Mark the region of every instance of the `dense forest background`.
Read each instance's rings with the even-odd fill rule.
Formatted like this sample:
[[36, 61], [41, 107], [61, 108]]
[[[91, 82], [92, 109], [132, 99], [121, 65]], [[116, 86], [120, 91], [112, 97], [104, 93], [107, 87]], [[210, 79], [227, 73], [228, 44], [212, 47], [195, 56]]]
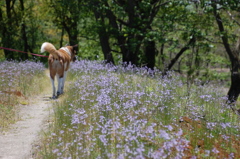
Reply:
[[[18, 49], [22, 51], [38, 53], [41, 45], [44, 41], [48, 41], [59, 47], [67, 43], [80, 45], [79, 54], [81, 58], [106, 60], [108, 62], [117, 63], [120, 61], [134, 64], [140, 66], [147, 66], [151, 68], [157, 67], [163, 70], [170, 70], [175, 62], [179, 71], [186, 68], [195, 69], [208, 66], [220, 67], [225, 67], [230, 64], [221, 38], [223, 35], [228, 38], [230, 47], [234, 47], [237, 41], [239, 25], [238, 20], [240, 14], [238, 1], [208, 0], [177, 1], [155, 0], [117, 0], [113, 1], [101, 0], [82, 1], [78, 0], [71, 1], [63, 0], [53, 1], [55, 0], [6, 0], [0, 2], [1, 40], [1, 46], [11, 48]], [[37, 58], [30, 55], [10, 52], [5, 50], [4, 55], [6, 59], [22, 59]], [[219, 15], [225, 30], [221, 32], [217, 25], [215, 12]]]
[[[239, 94], [240, 86], [236, 81], [240, 80], [239, 70], [240, 66], [239, 57], [239, 47], [240, 5], [239, 0], [110, 0], [91, 0], [87, 1], [79, 0], [2, 0], [0, 3], [0, 46], [19, 50], [27, 52], [39, 53], [40, 47], [43, 42], [47, 41], [52, 43], [58, 48], [68, 43], [72, 44], [79, 44], [79, 50], [78, 55], [80, 59], [99, 60], [104, 60], [108, 63], [119, 64], [132, 64], [142, 67], [147, 67], [151, 69], [157, 68], [161, 70], [164, 74], [168, 71], [173, 69], [179, 72], [183, 72], [192, 77], [200, 76], [207, 79], [210, 71], [216, 69], [230, 68], [229, 75], [231, 78], [231, 86], [228, 95], [230, 96], [229, 101], [235, 101]], [[30, 59], [43, 61], [47, 61], [46, 58], [33, 56], [29, 54], [18, 53], [5, 50], [0, 50], [0, 58], [4, 60], [23, 60]]]

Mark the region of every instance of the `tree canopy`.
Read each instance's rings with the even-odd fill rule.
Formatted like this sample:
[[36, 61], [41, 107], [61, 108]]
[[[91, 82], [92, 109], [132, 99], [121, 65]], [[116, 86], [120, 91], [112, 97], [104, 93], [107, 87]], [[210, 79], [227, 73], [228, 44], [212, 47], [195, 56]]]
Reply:
[[[192, 54], [193, 58], [198, 63], [205, 58], [211, 58], [206, 56], [222, 46], [221, 37], [221, 31], [219, 30], [215, 21], [214, 8], [220, 14], [228, 32], [228, 38], [231, 43], [236, 43], [238, 26], [238, 13], [239, 5], [236, 0], [227, 1], [203, 0], [202, 1], [194, 0], [171, 1], [165, 0], [116, 0], [112, 1], [104, 0], [93, 0], [88, 2], [80, 0], [73, 1], [59, 0], [60, 1], [46, 0], [29, 1], [23, 0], [5, 0], [0, 3], [0, 17], [1, 25], [0, 30], [2, 34], [0, 37], [2, 46], [29, 52], [37, 52], [41, 43], [45, 41], [49, 41], [59, 45], [66, 45], [63, 43], [68, 43], [72, 44], [79, 43], [82, 48], [79, 54], [82, 58], [94, 59], [98, 58], [107, 62], [115, 63], [120, 61], [134, 64], [138, 66], [146, 66], [150, 68], [158, 67], [164, 70], [171, 70], [174, 64], [185, 55]], [[34, 58], [26, 54], [16, 54], [8, 51], [4, 51], [6, 59], [23, 59]], [[215, 54], [220, 58], [225, 56], [224, 51]], [[186, 64], [187, 59], [182, 60]]]

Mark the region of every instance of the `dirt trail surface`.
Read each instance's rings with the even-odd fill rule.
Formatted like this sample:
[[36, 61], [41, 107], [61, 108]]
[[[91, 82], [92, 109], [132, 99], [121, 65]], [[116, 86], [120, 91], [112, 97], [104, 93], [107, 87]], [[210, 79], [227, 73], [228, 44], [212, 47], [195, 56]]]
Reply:
[[35, 145], [34, 142], [36, 142], [38, 138], [39, 134], [40, 131], [44, 129], [48, 124], [47, 120], [49, 119], [50, 115], [52, 112], [52, 103], [50, 99], [49, 100], [50, 95], [46, 95], [42, 94], [32, 100], [33, 99], [28, 100], [31, 101], [28, 105], [22, 105], [19, 111], [19, 116], [20, 120], [13, 124], [7, 132], [0, 133], [0, 159], [28, 159], [32, 158], [32, 149]]

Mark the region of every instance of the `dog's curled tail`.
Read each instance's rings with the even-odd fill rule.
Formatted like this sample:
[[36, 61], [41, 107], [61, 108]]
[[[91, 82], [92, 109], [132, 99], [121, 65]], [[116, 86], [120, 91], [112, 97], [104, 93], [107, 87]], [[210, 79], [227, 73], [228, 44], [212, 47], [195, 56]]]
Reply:
[[41, 47], [41, 51], [40, 49], [41, 53], [42, 53], [46, 51], [53, 55], [57, 55], [58, 53], [56, 49], [53, 44], [52, 44], [48, 42], [44, 42]]

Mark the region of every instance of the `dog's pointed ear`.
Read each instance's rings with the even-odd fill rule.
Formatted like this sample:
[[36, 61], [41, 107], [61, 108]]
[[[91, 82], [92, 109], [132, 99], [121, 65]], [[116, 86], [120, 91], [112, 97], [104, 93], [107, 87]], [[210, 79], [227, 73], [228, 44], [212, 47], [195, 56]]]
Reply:
[[79, 51], [78, 50], [78, 44], [77, 44], [73, 46], [73, 50]]

